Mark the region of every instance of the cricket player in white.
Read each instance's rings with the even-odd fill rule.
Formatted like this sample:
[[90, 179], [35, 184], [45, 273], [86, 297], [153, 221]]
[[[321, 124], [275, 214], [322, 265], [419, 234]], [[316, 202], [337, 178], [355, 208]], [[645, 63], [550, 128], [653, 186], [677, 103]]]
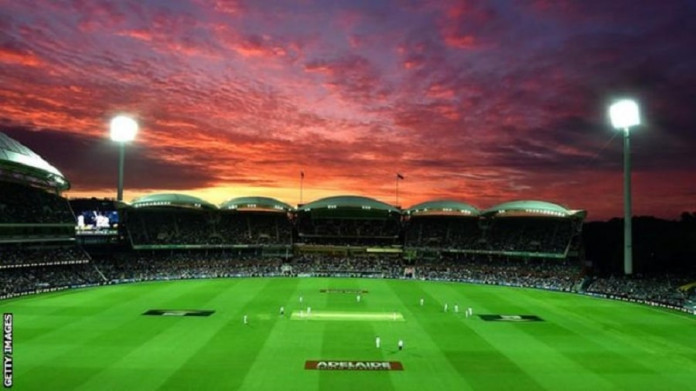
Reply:
[[403, 350], [403, 340], [401, 339], [399, 339], [398, 344], [398, 350]]
[[361, 296], [359, 293], [356, 297], [356, 301], [359, 303], [361, 300]]
[[420, 298], [420, 306], [423, 306], [424, 304], [424, 299], [422, 298]]
[[375, 342], [376, 348], [380, 348], [381, 344], [381, 340], [379, 336], [377, 336], [375, 340]]
[[455, 303], [454, 308], [455, 313], [458, 313], [459, 311], [459, 307], [457, 303], [456, 305]]
[[444, 312], [447, 312], [448, 310], [448, 305], [446, 302], [444, 305]]
[[246, 326], [248, 323], [248, 319], [247, 315], [244, 315], [243, 318], [243, 322]]

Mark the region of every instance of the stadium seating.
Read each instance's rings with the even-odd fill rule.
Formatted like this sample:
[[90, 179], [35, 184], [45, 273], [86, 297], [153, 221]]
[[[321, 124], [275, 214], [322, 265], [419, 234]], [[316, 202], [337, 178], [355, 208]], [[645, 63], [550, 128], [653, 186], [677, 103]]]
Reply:
[[131, 210], [126, 212], [124, 222], [129, 236], [134, 245], [231, 245], [244, 244], [267, 245], [290, 245], [292, 237], [292, 229], [290, 223], [285, 214], [254, 213], [250, 212], [208, 211], [191, 210], [178, 208], [154, 208], [156, 209]]
[[12, 223], [33, 224], [59, 224], [61, 223], [74, 224], [74, 216], [66, 199], [55, 194], [28, 185], [24, 185], [11, 182], [0, 181], [0, 224]]

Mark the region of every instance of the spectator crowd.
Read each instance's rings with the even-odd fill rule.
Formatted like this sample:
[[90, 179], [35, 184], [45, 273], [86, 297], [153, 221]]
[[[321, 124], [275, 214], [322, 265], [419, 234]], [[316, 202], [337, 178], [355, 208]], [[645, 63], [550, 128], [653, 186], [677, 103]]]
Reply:
[[0, 181], [0, 224], [16, 223], [27, 224], [71, 224], [75, 223], [75, 218], [68, 202], [66, 199], [55, 194], [26, 185], [19, 184], [11, 182]]
[[542, 218], [524, 217], [495, 218], [489, 221], [485, 228], [481, 226], [478, 218], [469, 217], [429, 216], [430, 217], [412, 218], [405, 230], [405, 247], [426, 247], [471, 250], [494, 253], [517, 252], [556, 254], [564, 254], [578, 231], [573, 229], [578, 222], [564, 218]]
[[129, 237], [134, 245], [220, 245], [224, 244], [289, 245], [292, 239], [292, 226], [285, 213], [261, 213], [228, 211], [186, 210], [144, 210], [130, 210], [126, 212], [125, 221]]
[[56, 257], [65, 256], [64, 262], [56, 266], [37, 265], [24, 267], [20, 259], [27, 255], [34, 261], [41, 253], [3, 248], [0, 266], [11, 264], [15, 266], [0, 268], [0, 298], [67, 287], [155, 280], [206, 278], [306, 276], [323, 277], [415, 278], [424, 280], [447, 281], [536, 288], [566, 292], [578, 292], [618, 299], [637, 301], [676, 307], [682, 307], [689, 296], [676, 288], [696, 279], [692, 276], [613, 277], [603, 278], [592, 278], [584, 274], [580, 266], [567, 261], [551, 260], [532, 260], [468, 257], [405, 261], [399, 257], [374, 256], [364, 257], [305, 256], [288, 259], [232, 256], [223, 252], [204, 251], [172, 252], [134, 251], [98, 258], [91, 261], [83, 259], [71, 250], [61, 249], [55, 254], [45, 254], [44, 264], [54, 264]]

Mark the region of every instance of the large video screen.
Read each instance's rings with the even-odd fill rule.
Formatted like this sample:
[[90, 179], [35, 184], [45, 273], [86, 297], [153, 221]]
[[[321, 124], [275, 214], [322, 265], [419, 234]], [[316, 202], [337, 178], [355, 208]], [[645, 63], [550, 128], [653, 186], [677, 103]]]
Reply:
[[75, 200], [69, 200], [76, 218], [76, 235], [117, 235], [120, 218], [115, 205], [113, 201], [107, 200], [85, 199], [79, 199]]

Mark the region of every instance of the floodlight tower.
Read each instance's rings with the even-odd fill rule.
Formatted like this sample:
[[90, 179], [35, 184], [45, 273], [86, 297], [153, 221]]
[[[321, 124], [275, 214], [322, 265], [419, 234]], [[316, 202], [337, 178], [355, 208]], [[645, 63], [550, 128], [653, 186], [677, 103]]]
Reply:
[[117, 201], [123, 201], [123, 187], [125, 143], [133, 140], [138, 131], [138, 125], [136, 121], [130, 117], [121, 115], [112, 119], [110, 123], [110, 135], [111, 139], [119, 144], [119, 155], [118, 178], [118, 182]]
[[631, 193], [631, 167], [630, 144], [630, 128], [640, 124], [640, 117], [638, 105], [635, 101], [626, 99], [615, 102], [610, 106], [609, 113], [612, 125], [615, 129], [623, 131], [624, 137], [624, 144], [623, 148], [624, 158], [624, 272], [627, 276], [633, 273], [632, 248], [632, 216]]

